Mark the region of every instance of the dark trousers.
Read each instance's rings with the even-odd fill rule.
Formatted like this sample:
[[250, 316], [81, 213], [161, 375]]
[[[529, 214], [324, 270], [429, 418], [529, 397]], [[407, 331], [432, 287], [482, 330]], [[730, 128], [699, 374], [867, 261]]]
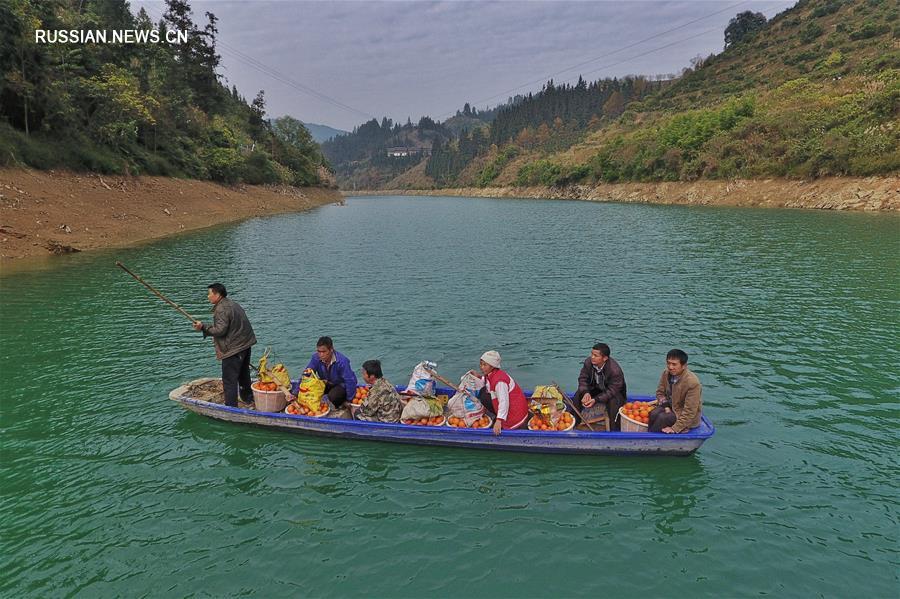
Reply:
[[677, 418], [676, 414], [670, 410], [667, 414], [665, 410], [667, 406], [659, 406], [652, 410], [649, 415], [649, 432], [661, 432], [663, 428], [670, 427], [676, 422]]
[[253, 398], [249, 369], [251, 349], [249, 348], [222, 360], [222, 373], [225, 401], [226, 406], [236, 407], [239, 389], [241, 399], [246, 402], [251, 402]]
[[619, 410], [621, 407], [625, 405], [625, 398], [620, 396], [612, 396], [607, 402], [607, 416], [609, 423], [609, 431], [621, 431], [621, 422], [618, 416]]
[[339, 407], [347, 401], [347, 393], [346, 389], [343, 385], [326, 382], [326, 386], [325, 393], [334, 407]]
[[489, 393], [486, 387], [483, 387], [478, 394], [478, 398], [485, 409], [487, 413], [491, 418], [496, 419], [496, 414], [494, 413], [493, 402]]
[[[624, 397], [616, 396], [612, 396], [605, 404], [607, 412], [607, 417], [610, 431], [618, 431], [621, 429], [620, 422], [618, 418], [618, 411], [625, 403]], [[584, 411], [585, 409], [581, 403], [584, 393], [576, 393], [572, 400], [574, 405], [578, 407], [579, 411]], [[567, 406], [565, 411], [569, 411], [575, 418], [577, 423], [581, 423], [581, 418], [576, 414]], [[595, 394], [591, 394], [592, 397], [596, 398]], [[591, 418], [588, 414], [586, 417]]]

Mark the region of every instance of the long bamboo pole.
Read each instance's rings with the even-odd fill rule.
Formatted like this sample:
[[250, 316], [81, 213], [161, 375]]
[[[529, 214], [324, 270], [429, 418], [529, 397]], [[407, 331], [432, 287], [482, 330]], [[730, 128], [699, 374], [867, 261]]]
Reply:
[[116, 261], [116, 265], [127, 273], [161, 299], [170, 305], [193, 322], [197, 322], [198, 320], [174, 302], [146, 282], [139, 276], [130, 270], [123, 264], [119, 261]]
[[[457, 389], [458, 385], [453, 383], [447, 379], [440, 375], [435, 371], [426, 368], [425, 370], [430, 374], [437, 380], [447, 385], [452, 389]], [[470, 392], [467, 389], [463, 388], [462, 391], [463, 392], [475, 401], [480, 402], [479, 398], [476, 397]]]
[[591, 424], [587, 422], [582, 414], [575, 404], [577, 397], [571, 401], [567, 398], [564, 392], [558, 384], [554, 380], [552, 384], [555, 389], [560, 393], [565, 403], [574, 410], [584, 424], [593, 432], [595, 432]]

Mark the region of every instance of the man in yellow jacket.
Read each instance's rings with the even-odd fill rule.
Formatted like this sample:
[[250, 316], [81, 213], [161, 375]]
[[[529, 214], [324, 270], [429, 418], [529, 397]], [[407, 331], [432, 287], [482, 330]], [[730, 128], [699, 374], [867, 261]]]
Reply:
[[658, 405], [649, 415], [649, 432], [676, 433], [686, 432], [700, 425], [702, 402], [702, 386], [696, 375], [687, 368], [688, 356], [682, 349], [671, 349], [666, 356], [666, 368], [661, 375], [656, 394]]

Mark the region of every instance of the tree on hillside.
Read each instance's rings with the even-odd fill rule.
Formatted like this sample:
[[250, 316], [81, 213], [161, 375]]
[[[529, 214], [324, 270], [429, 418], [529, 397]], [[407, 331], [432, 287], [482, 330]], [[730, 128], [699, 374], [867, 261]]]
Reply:
[[258, 137], [263, 135], [266, 127], [264, 118], [265, 114], [265, 95], [264, 90], [260, 90], [254, 99], [251, 105], [251, 109], [249, 117], [249, 124], [254, 135]]
[[617, 90], [611, 94], [603, 105], [602, 110], [605, 115], [610, 118], [614, 118], [620, 115], [624, 111], [625, 101], [621, 93]]
[[751, 11], [744, 11], [731, 19], [724, 32], [725, 42], [725, 49], [751, 36], [766, 26], [767, 20], [765, 16], [761, 13], [754, 13]]
[[300, 121], [290, 116], [283, 116], [274, 120], [272, 124], [272, 131], [281, 141], [302, 151], [317, 151], [316, 144], [306, 126]]

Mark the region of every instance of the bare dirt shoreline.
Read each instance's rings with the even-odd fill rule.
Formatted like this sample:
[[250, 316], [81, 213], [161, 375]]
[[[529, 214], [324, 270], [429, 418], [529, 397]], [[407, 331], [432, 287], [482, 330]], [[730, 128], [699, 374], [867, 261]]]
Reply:
[[205, 181], [152, 177], [101, 176], [96, 174], [18, 169], [0, 169], [0, 265], [7, 266], [29, 259], [102, 248], [123, 247], [178, 233], [263, 215], [300, 211], [343, 200], [335, 189], [248, 186], [228, 187]]
[[690, 205], [795, 208], [861, 211], [900, 211], [900, 176], [860, 178], [842, 177], [825, 178], [807, 181], [774, 179], [753, 180], [602, 184], [594, 186], [576, 185], [558, 188], [540, 187], [499, 187], [411, 190], [343, 191], [344, 195], [403, 195], [464, 196], [498, 198], [531, 198]]

